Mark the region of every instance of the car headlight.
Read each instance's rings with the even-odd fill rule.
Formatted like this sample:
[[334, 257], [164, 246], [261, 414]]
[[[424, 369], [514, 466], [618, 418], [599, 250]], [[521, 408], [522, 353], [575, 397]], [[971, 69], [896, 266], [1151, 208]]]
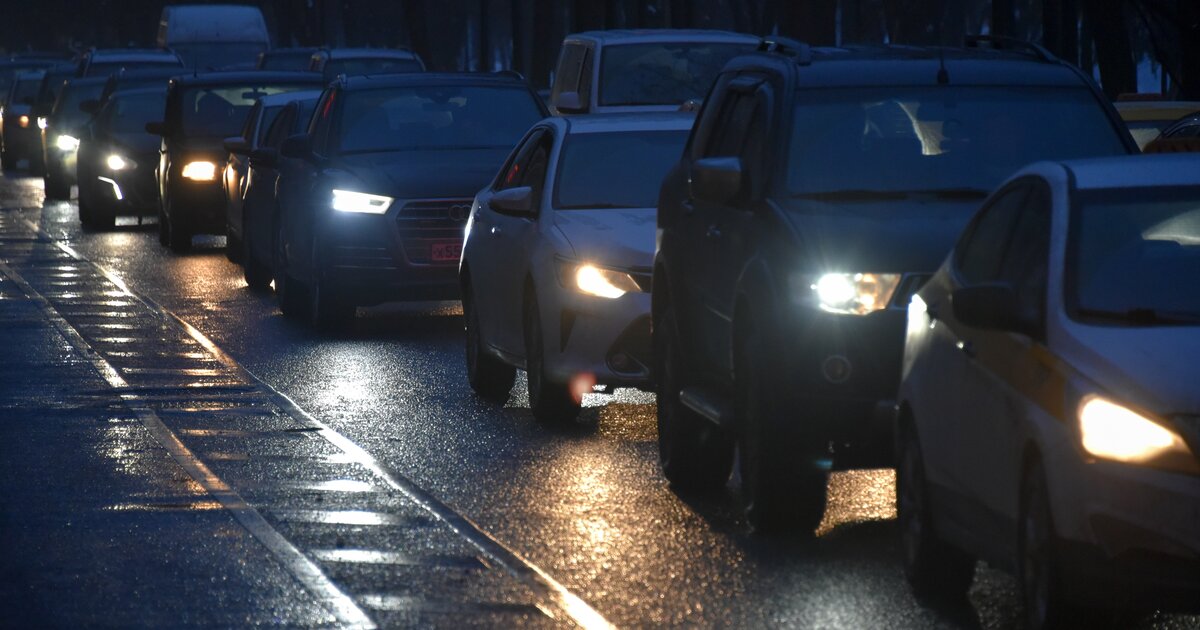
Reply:
[[390, 197], [344, 190], [334, 189], [332, 193], [332, 206], [335, 210], [343, 212], [371, 214], [385, 214], [395, 199]]
[[29, 116], [25, 115], [21, 115], [18, 119], [18, 125], [23, 128], [28, 128], [30, 121]]
[[801, 275], [793, 277], [791, 281], [793, 297], [800, 303], [815, 306], [825, 311], [839, 314], [864, 315], [887, 308], [901, 280], [901, 274], [859, 273], [828, 273], [819, 276]]
[[1143, 464], [1158, 462], [1166, 467], [1193, 471], [1200, 468], [1182, 437], [1172, 430], [1124, 406], [1097, 396], [1089, 396], [1079, 407], [1078, 416], [1082, 445], [1087, 452], [1095, 457], [1128, 463]]
[[80, 143], [80, 139], [67, 135], [59, 135], [55, 141], [55, 146], [60, 150], [66, 152], [74, 151], [78, 150]]
[[182, 177], [196, 181], [212, 181], [216, 179], [216, 173], [217, 169], [215, 163], [208, 161], [194, 161], [184, 165], [181, 173]]
[[106, 159], [106, 166], [113, 171], [118, 171], [135, 168], [136, 164], [132, 161], [117, 154], [110, 154]]
[[559, 260], [559, 274], [560, 284], [567, 288], [573, 289], [585, 294], [610, 299], [615, 299], [631, 292], [640, 292], [642, 289], [630, 274], [622, 271], [600, 267], [589, 263], [582, 264]]
[[43, 130], [47, 128], [48, 124], [46, 117], [37, 117], [37, 124], [39, 128]]

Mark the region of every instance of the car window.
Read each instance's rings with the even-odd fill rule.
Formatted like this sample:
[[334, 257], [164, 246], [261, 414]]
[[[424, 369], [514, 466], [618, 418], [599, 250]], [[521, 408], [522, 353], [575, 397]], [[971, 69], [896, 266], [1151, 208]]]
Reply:
[[246, 117], [243, 127], [239, 135], [248, 142], [253, 140], [255, 133], [255, 125], [261, 117], [261, 113], [262, 107], [261, 103], [257, 103], [251, 108], [250, 112]]
[[534, 151], [549, 133], [544, 130], [537, 130], [528, 136], [502, 170], [503, 174], [494, 189], [498, 191], [523, 186], [524, 174], [528, 169], [528, 164]]
[[276, 118], [266, 127], [267, 131], [261, 146], [268, 147], [279, 148], [285, 138], [291, 135], [295, 113], [295, 106], [290, 106], [284, 108]]
[[181, 96], [183, 134], [194, 137], [226, 137], [237, 134], [256, 101], [265, 96], [312, 88], [307, 85], [244, 84], [195, 87], [187, 89]]
[[327, 61], [324, 70], [324, 75], [328, 77], [343, 75], [351, 76], [373, 74], [421, 72], [422, 68], [418, 60], [390, 57], [378, 57], [376, 58], [340, 59]]
[[107, 126], [111, 132], [121, 134], [139, 134], [144, 133], [145, 123], [161, 120], [166, 100], [166, 90], [151, 92], [121, 95], [109, 101], [105, 108], [107, 118]]
[[549, 155], [552, 149], [553, 145], [549, 134], [545, 134], [534, 147], [531, 153], [525, 170], [521, 177], [521, 185], [531, 187], [532, 210], [536, 213], [540, 211], [541, 201], [544, 190], [549, 161]]
[[732, 157], [740, 156], [757, 107], [756, 99], [753, 94], [741, 93], [722, 114], [722, 118], [718, 122], [712, 144], [713, 149], [709, 152], [709, 156]]
[[590, 48], [585, 48], [584, 59], [580, 72], [579, 84], [578, 91], [580, 95], [580, 102], [584, 104], [590, 103], [594, 71], [594, 64], [593, 60], [595, 55], [594, 51]]
[[709, 140], [713, 134], [716, 122], [725, 105], [735, 94], [725, 89], [735, 76], [731, 73], [725, 73], [718, 77], [698, 113], [690, 139], [689, 150], [689, 157], [693, 160], [703, 157], [704, 151], [708, 148]]
[[[554, 195], [554, 207], [559, 210], [588, 209], [652, 208], [656, 206], [662, 182], [667, 173], [679, 160], [687, 135], [687, 130], [671, 131], [635, 131], [573, 134], [565, 143], [559, 160]], [[610, 159], [619, 155], [622, 159]], [[612, 182], [621, 182], [615, 187]]]
[[556, 97], [563, 92], [577, 91], [586, 49], [584, 45], [577, 43], [570, 43], [565, 46], [559, 62], [554, 83], [554, 93], [551, 97]]
[[600, 105], [619, 106], [656, 105], [679, 105], [689, 100], [702, 98], [728, 60], [754, 46], [749, 44], [687, 42], [659, 42], [655, 43], [610, 45], [603, 47], [598, 101]]
[[1016, 290], [1020, 321], [1040, 326], [1044, 320], [1049, 254], [1051, 207], [1050, 191], [1046, 185], [1040, 183], [1033, 186], [1022, 204], [1007, 248], [1004, 254], [1004, 261], [1000, 273], [1000, 279], [1010, 284]]
[[74, 127], [83, 123], [88, 119], [88, 115], [80, 110], [80, 104], [88, 100], [98, 99], [104, 87], [98, 84], [80, 85], [72, 84], [61, 92], [52, 111], [51, 117], [55, 122], [56, 126]]
[[1028, 193], [1028, 185], [1018, 184], [1003, 192], [982, 210], [969, 228], [966, 236], [957, 250], [957, 265], [960, 276], [969, 285], [998, 281], [1001, 277], [1001, 270], [1005, 253], [1017, 219]]

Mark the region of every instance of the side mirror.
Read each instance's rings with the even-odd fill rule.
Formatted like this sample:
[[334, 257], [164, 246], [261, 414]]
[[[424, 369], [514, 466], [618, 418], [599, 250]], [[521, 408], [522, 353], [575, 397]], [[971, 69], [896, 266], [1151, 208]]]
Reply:
[[279, 154], [284, 157], [298, 159], [309, 159], [312, 155], [311, 142], [309, 138], [306, 134], [298, 134], [286, 138], [282, 143], [279, 149]]
[[533, 191], [531, 187], [523, 186], [499, 191], [492, 195], [489, 203], [497, 211], [520, 215], [533, 215]]
[[271, 147], [264, 147], [252, 151], [248, 154], [251, 160], [267, 167], [274, 167], [278, 164], [279, 153], [278, 149]]
[[153, 135], [161, 136], [165, 136], [169, 135], [168, 128], [165, 122], [159, 121], [147, 122], [144, 127], [147, 132]]
[[249, 143], [242, 136], [233, 136], [233, 137], [224, 138], [223, 145], [226, 150], [231, 153], [241, 155], [247, 155], [250, 151]]
[[689, 179], [689, 187], [692, 198], [709, 203], [722, 204], [729, 202], [739, 195], [743, 188], [744, 176], [740, 158], [732, 157], [717, 157], [698, 160], [693, 164]]
[[99, 105], [100, 105], [99, 101], [95, 99], [89, 99], [79, 103], [79, 108], [81, 112], [91, 115], [95, 115], [100, 109]]
[[1024, 331], [1018, 312], [1018, 299], [1011, 285], [995, 283], [960, 288], [951, 293], [951, 302], [955, 318], [967, 326], [983, 329], [1014, 331]]
[[557, 112], [561, 114], [568, 113], [582, 113], [586, 109], [578, 92], [572, 91], [567, 92], [560, 92], [554, 99], [554, 107]]

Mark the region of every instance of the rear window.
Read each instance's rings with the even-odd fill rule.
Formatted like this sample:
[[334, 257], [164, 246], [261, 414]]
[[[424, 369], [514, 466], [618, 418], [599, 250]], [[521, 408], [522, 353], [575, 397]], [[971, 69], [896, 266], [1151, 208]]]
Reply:
[[214, 70], [247, 64], [251, 67], [256, 64], [258, 55], [267, 49], [266, 44], [251, 42], [223, 42], [217, 43], [172, 44], [172, 48], [183, 60], [185, 67], [190, 70], [194, 69], [199, 71]]
[[598, 104], [614, 106], [657, 105], [679, 105], [689, 100], [703, 98], [727, 61], [736, 55], [753, 47], [745, 44], [683, 43], [636, 44], [610, 45], [603, 47]]
[[302, 53], [268, 53], [264, 58], [262, 66], [263, 70], [288, 71], [307, 71], [310, 69], [312, 53], [304, 52]]
[[117, 133], [144, 133], [146, 123], [162, 119], [166, 98], [166, 91], [158, 92], [151, 92], [122, 95], [118, 94], [105, 108], [103, 118], [111, 131]]
[[678, 162], [689, 131], [669, 131], [598, 133], [581, 133], [570, 136], [563, 149], [554, 194], [555, 208], [562, 209], [646, 208], [656, 206], [661, 183], [669, 169]]
[[183, 67], [177, 60], [165, 59], [163, 60], [147, 60], [116, 62], [94, 62], [88, 65], [84, 76], [101, 76], [110, 75], [122, 70], [131, 70], [145, 68], [157, 68], [174, 66]]
[[188, 89], [182, 94], [182, 122], [184, 135], [190, 136], [223, 138], [239, 134], [255, 101], [265, 96], [308, 89], [312, 89], [312, 85], [274, 85], [252, 84], [250, 85], [199, 87]]
[[534, 95], [522, 87], [444, 86], [425, 86], [375, 89], [343, 93], [345, 100], [341, 115], [340, 152], [345, 153], [431, 149], [491, 148], [513, 146], [542, 115]]

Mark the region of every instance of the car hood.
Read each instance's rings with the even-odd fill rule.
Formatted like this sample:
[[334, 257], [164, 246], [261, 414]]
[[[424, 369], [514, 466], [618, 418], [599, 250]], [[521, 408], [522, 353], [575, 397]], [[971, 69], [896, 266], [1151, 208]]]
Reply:
[[116, 133], [111, 136], [112, 144], [117, 145], [137, 154], [156, 153], [161, 145], [161, 141], [160, 137], [143, 132], [130, 132], [128, 133]]
[[227, 155], [223, 145], [223, 138], [203, 137], [188, 137], [178, 140], [177, 148], [183, 151], [206, 154], [216, 156], [223, 156]]
[[1065, 359], [1091, 380], [1122, 401], [1140, 406], [1161, 414], [1185, 414], [1200, 415], [1200, 388], [1196, 387], [1196, 357], [1200, 357], [1200, 326], [1119, 327], [1074, 325], [1070, 330]]
[[554, 224], [570, 243], [578, 260], [592, 262], [602, 265], [634, 269], [651, 267], [655, 248], [656, 208], [639, 209], [559, 210], [555, 212]]
[[799, 235], [808, 263], [817, 269], [863, 272], [933, 272], [941, 265], [963, 229], [980, 205], [980, 201], [913, 200], [878, 202], [829, 202], [806, 200], [791, 200], [782, 206], [789, 222]]
[[370, 153], [345, 156], [340, 159], [340, 166], [353, 178], [360, 181], [363, 192], [386, 195], [401, 199], [426, 198], [471, 198], [492, 180], [510, 151], [509, 147], [481, 149], [404, 151]]

